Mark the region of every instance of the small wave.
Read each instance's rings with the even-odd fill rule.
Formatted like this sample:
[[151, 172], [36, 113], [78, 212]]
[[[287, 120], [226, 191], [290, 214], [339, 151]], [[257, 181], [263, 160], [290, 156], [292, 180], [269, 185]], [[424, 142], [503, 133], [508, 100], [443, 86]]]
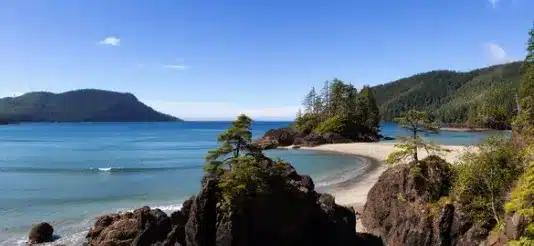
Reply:
[[373, 164], [369, 159], [365, 158], [358, 157], [361, 163], [360, 165], [352, 166], [331, 172], [317, 180], [316, 187], [324, 189], [333, 185], [337, 185], [357, 177], [367, 172], [371, 168]]
[[126, 167], [111, 167], [89, 168], [51, 168], [29, 167], [6, 167], [0, 168], [0, 172], [11, 173], [96, 173], [130, 173], [153, 172], [171, 171], [180, 170], [197, 169], [201, 167], [200, 165], [187, 165], [189, 166], [165, 167], [134, 167], [130, 168]]

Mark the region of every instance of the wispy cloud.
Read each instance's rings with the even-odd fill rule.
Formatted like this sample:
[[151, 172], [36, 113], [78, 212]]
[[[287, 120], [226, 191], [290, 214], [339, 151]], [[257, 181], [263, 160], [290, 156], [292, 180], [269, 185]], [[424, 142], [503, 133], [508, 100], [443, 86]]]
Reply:
[[162, 65], [166, 68], [170, 69], [183, 70], [187, 69], [187, 66], [183, 65], [169, 64], [164, 64], [166, 65]]
[[496, 43], [490, 42], [485, 45], [486, 47], [487, 52], [489, 56], [491, 63], [495, 64], [504, 63], [511, 61], [511, 60], [507, 53], [503, 47]]
[[489, 0], [490, 5], [491, 3], [492, 8], [496, 8], [499, 2], [499, 0]]
[[233, 120], [238, 115], [243, 113], [257, 120], [293, 120], [300, 106], [269, 107], [245, 107], [233, 103], [225, 102], [218, 102], [172, 101], [150, 100], [144, 100], [145, 103], [157, 110], [181, 118], [188, 120]]
[[121, 41], [120, 38], [114, 37], [115, 36], [110, 36], [98, 42], [98, 44], [104, 45], [119, 46], [120, 46]]
[[171, 63], [165, 64], [162, 66], [168, 69], [180, 70], [184, 70], [190, 68], [186, 65], [184, 63], [185, 60], [182, 58], [177, 58]]

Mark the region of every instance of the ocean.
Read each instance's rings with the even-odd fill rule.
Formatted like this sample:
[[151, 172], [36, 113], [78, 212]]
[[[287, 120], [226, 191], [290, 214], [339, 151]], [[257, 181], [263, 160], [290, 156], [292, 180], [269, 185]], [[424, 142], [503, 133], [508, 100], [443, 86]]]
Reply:
[[[202, 172], [203, 158], [208, 150], [217, 147], [216, 136], [230, 126], [230, 122], [167, 122], [163, 123], [92, 123], [28, 124], [0, 126], [0, 217], [0, 245], [22, 245], [33, 222], [48, 221], [55, 227], [55, 233], [61, 237], [58, 242], [73, 245], [79, 244], [84, 238], [95, 217], [106, 213], [129, 210], [146, 205], [159, 208], [169, 213], [180, 208], [182, 201], [198, 192]], [[299, 173], [311, 174], [319, 190], [331, 184], [344, 181], [362, 172], [365, 161], [358, 157], [301, 150], [271, 150], [266, 152], [268, 156], [283, 159], [291, 163]], [[476, 144], [488, 136], [498, 132], [467, 133], [459, 132], [444, 132], [438, 135], [425, 137], [442, 144], [463, 145]], [[257, 138], [270, 129], [288, 126], [290, 122], [253, 122], [253, 137]], [[403, 131], [393, 124], [384, 124], [381, 132], [385, 136], [403, 135]]]

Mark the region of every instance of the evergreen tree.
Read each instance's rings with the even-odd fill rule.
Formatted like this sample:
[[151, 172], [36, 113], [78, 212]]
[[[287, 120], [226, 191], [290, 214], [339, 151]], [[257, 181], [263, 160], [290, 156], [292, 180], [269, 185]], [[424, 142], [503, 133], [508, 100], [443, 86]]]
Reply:
[[380, 122], [380, 112], [378, 107], [376, 101], [374, 94], [371, 88], [366, 85], [360, 92], [358, 98], [359, 111], [358, 114], [360, 119], [365, 119], [365, 124], [368, 128], [373, 129], [378, 129]]
[[518, 138], [523, 144], [534, 143], [534, 28], [529, 31], [529, 39], [527, 43], [527, 54], [523, 68], [523, 71], [520, 90], [520, 107], [521, 111], [514, 122], [514, 138]]
[[411, 135], [410, 137], [399, 137], [400, 143], [394, 146], [400, 150], [398, 150], [390, 154], [387, 159], [387, 162], [392, 164], [397, 163], [405, 159], [410, 158], [417, 163], [419, 161], [418, 154], [418, 149], [425, 149], [428, 153], [433, 152], [449, 151], [436, 145], [424, 141], [419, 135], [421, 132], [430, 133], [438, 133], [439, 127], [435, 123], [431, 121], [431, 116], [427, 113], [422, 111], [410, 110], [395, 120], [399, 126], [409, 131]]
[[320, 96], [322, 104], [321, 113], [325, 115], [330, 115], [330, 81], [325, 81], [323, 88], [322, 88]]
[[314, 109], [315, 102], [316, 98], [316, 94], [315, 89], [313, 86], [312, 88], [308, 94], [306, 96], [303, 101], [303, 106], [306, 113], [313, 113]]
[[252, 145], [252, 136], [250, 128], [251, 128], [252, 119], [242, 113], [233, 123], [231, 127], [217, 137], [217, 141], [221, 144], [219, 148], [209, 151], [205, 157], [206, 164], [205, 167], [205, 171], [218, 173], [223, 170], [223, 168], [227, 166], [231, 169], [234, 162], [241, 156], [245, 155], [262, 156], [261, 151], [256, 147]]
[[330, 98], [329, 102], [330, 108], [330, 116], [332, 116], [343, 112], [344, 110], [345, 103], [344, 102], [346, 89], [345, 85], [342, 80], [334, 79], [331, 84], [330, 87]]

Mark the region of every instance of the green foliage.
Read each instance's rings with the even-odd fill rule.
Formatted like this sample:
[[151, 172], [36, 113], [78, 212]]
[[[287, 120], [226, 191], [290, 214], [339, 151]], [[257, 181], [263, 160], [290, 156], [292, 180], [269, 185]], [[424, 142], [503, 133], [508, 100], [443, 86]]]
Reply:
[[531, 144], [534, 143], [534, 73], [534, 27], [529, 33], [530, 37], [527, 44], [527, 54], [523, 68], [523, 74], [521, 82], [520, 95], [520, 112], [518, 116], [514, 122], [514, 130], [521, 135], [522, 140], [527, 144]]
[[[443, 123], [451, 123], [464, 124], [468, 121], [478, 123], [473, 127], [489, 127], [500, 126], [503, 122], [509, 128], [511, 120], [516, 113], [515, 95], [520, 83], [522, 61], [507, 64], [488, 67], [467, 72], [443, 71], [434, 71], [415, 75], [410, 77], [373, 87], [376, 99], [384, 120], [390, 121], [404, 112], [411, 109], [423, 110], [436, 115]], [[495, 123], [490, 110], [503, 111], [506, 117], [504, 121]], [[481, 117], [478, 120], [472, 117]]]
[[314, 129], [314, 128], [318, 126], [322, 120], [322, 116], [317, 114], [307, 113], [299, 117], [297, 117], [294, 124], [295, 127], [298, 131], [306, 133], [311, 133]]
[[[520, 178], [516, 187], [512, 190], [511, 197], [510, 201], [506, 203], [505, 208], [506, 213], [515, 213], [526, 217], [529, 225], [524, 232], [520, 241], [527, 242], [530, 240], [530, 243], [534, 243], [534, 163], [533, 161], [525, 172]], [[529, 245], [527, 244], [517, 244], [520, 245]]]
[[299, 131], [307, 134], [313, 132], [321, 133], [332, 132], [337, 132], [349, 138], [357, 138], [359, 133], [377, 133], [379, 129], [380, 117], [379, 111], [373, 91], [369, 86], [365, 86], [359, 94], [353, 85], [344, 82], [338, 79], [326, 82], [324, 87], [318, 95], [313, 87], [303, 100], [304, 113], [298, 113], [294, 126]]
[[331, 117], [320, 123], [314, 130], [314, 132], [319, 133], [326, 133], [330, 132], [339, 133], [341, 134], [345, 132], [348, 124], [348, 118], [342, 115], [337, 115], [332, 117]]
[[220, 147], [209, 151], [205, 157], [206, 164], [204, 170], [208, 172], [214, 172], [218, 174], [222, 173], [222, 169], [226, 166], [232, 168], [232, 165], [242, 154], [263, 156], [260, 150], [252, 145], [252, 135], [250, 129], [252, 121], [248, 116], [242, 114], [233, 122], [231, 127], [217, 137], [217, 141], [221, 144]]
[[260, 160], [251, 156], [240, 156], [234, 160], [234, 164], [231, 171], [224, 172], [221, 176], [218, 186], [220, 189], [223, 200], [222, 207], [227, 207], [231, 205], [234, 199], [249, 196], [255, 196], [262, 193], [266, 193], [270, 192], [270, 188], [274, 182], [282, 183], [286, 181], [283, 178], [283, 174], [286, 169], [288, 164], [280, 160], [278, 161], [272, 161], [269, 159]]
[[442, 152], [447, 152], [448, 150], [441, 147], [430, 142], [426, 142], [417, 135], [422, 132], [437, 133], [439, 129], [434, 122], [431, 121], [431, 118], [428, 113], [421, 111], [411, 110], [405, 113], [402, 113], [402, 117], [396, 118], [395, 120], [401, 127], [410, 131], [412, 136], [406, 137], [400, 136], [398, 139], [398, 143], [394, 145], [397, 150], [388, 155], [386, 162], [390, 164], [396, 164], [401, 162], [410, 158], [414, 161], [418, 163], [418, 150], [421, 149], [425, 150], [429, 154], [439, 154]]
[[84, 89], [65, 92], [56, 94], [48, 92], [32, 92], [16, 97], [9, 97], [0, 99], [0, 118], [2, 121], [15, 122], [100, 122], [112, 121], [116, 122], [135, 121], [173, 121], [178, 119], [174, 117], [160, 113], [142, 103], [133, 94], [91, 89]]
[[489, 221], [493, 219], [499, 223], [504, 211], [504, 195], [510, 188], [516, 178], [523, 171], [522, 156], [518, 155], [518, 151], [511, 141], [498, 137], [491, 137], [483, 143], [479, 145], [477, 151], [467, 152], [462, 156], [460, 164], [455, 166], [456, 180], [453, 189], [453, 193], [455, 198], [459, 203], [463, 204], [462, 208], [474, 218], [478, 221]]

